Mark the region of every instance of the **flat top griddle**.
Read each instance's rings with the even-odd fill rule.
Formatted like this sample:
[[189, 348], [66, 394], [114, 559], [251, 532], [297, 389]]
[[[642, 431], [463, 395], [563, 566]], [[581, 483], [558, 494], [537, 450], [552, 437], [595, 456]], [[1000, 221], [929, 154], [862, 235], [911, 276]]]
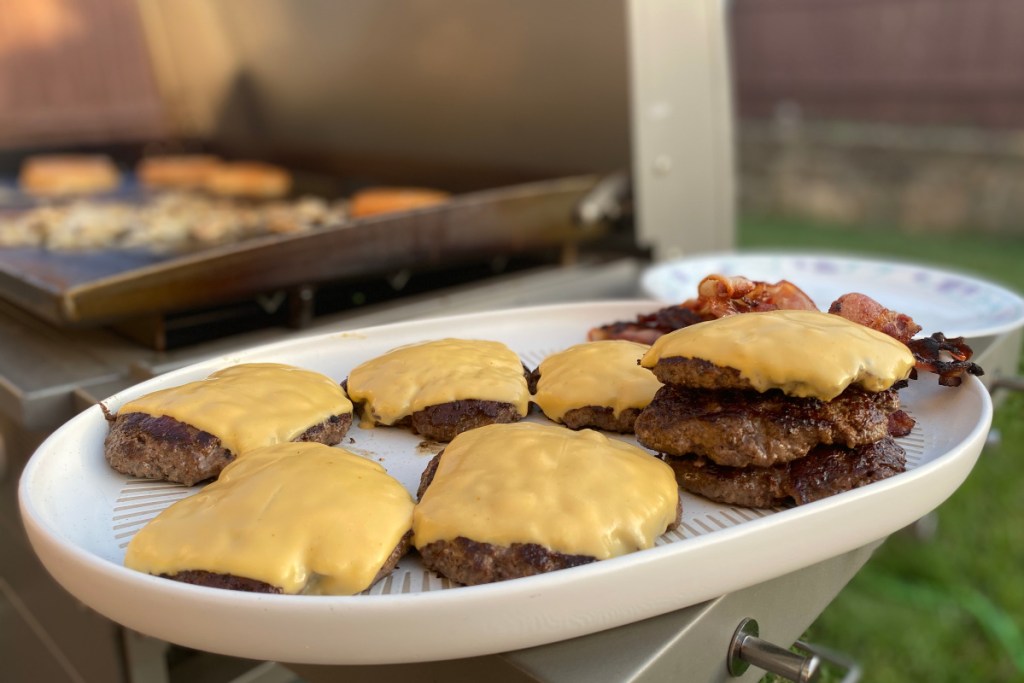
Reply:
[[92, 325], [237, 299], [286, 288], [388, 272], [402, 268], [424, 268], [455, 264], [477, 258], [512, 254], [569, 244], [596, 236], [602, 229], [578, 224], [572, 219], [578, 204], [599, 180], [592, 175], [542, 181], [464, 194], [440, 205], [411, 211], [350, 220], [336, 227], [289, 235], [260, 237], [187, 254], [164, 255], [133, 251], [58, 252], [37, 248], [0, 248], [0, 296], [58, 325]]

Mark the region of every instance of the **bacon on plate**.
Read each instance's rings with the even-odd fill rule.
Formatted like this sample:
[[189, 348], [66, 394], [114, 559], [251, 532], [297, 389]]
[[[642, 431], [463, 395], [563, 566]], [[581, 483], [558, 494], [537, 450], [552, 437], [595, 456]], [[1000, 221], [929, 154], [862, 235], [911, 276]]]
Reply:
[[[588, 333], [588, 340], [626, 339], [650, 345], [661, 335], [696, 323], [741, 313], [777, 310], [818, 310], [812, 299], [798, 287], [787, 280], [771, 283], [756, 281], [740, 276], [726, 276], [712, 273], [698, 284], [698, 296], [680, 304], [662, 308], [652, 313], [639, 315], [635, 320], [615, 322], [591, 329]], [[918, 340], [913, 338], [922, 328], [910, 316], [888, 308], [865, 294], [855, 292], [842, 295], [829, 306], [829, 312], [884, 333], [906, 344], [916, 359], [916, 369], [937, 374], [942, 386], [959, 386], [964, 374], [984, 375], [982, 368], [969, 360], [974, 353], [962, 337], [947, 339], [940, 331]]]

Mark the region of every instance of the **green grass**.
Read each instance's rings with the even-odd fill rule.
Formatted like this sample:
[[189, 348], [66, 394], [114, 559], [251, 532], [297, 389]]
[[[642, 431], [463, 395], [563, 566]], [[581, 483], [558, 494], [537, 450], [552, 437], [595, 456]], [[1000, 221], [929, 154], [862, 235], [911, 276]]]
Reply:
[[[1024, 394], [1011, 394], [996, 410], [994, 427], [1001, 435], [1001, 444], [985, 450], [965, 483], [938, 510], [936, 535], [924, 540], [906, 530], [893, 535], [805, 634], [805, 639], [846, 653], [862, 663], [865, 681], [873, 683], [965, 681], [991, 682], [1024, 681]], [[746, 218], [740, 226], [738, 243], [745, 248], [797, 248], [902, 258], [968, 271], [1024, 292], [1024, 240], [972, 235], [921, 236], [882, 229], [851, 229], [774, 219]], [[832, 671], [824, 680], [837, 681], [840, 675]]]
[[847, 228], [790, 220], [748, 217], [740, 223], [737, 243], [743, 248], [760, 249], [793, 247], [803, 249], [903, 258], [924, 263], [941, 264], [961, 272], [972, 273], [1005, 285], [1019, 292], [1024, 292], [1024, 239], [970, 234], [932, 235], [911, 235], [898, 230], [884, 227]]

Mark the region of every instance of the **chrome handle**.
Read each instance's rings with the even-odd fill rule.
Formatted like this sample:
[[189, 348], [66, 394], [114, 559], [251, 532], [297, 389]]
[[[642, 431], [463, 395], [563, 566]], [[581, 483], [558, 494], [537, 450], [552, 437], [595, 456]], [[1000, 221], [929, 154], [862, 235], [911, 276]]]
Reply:
[[740, 623], [733, 635], [727, 654], [727, 668], [731, 676], [737, 677], [745, 673], [751, 664], [766, 671], [799, 683], [810, 683], [817, 680], [821, 672], [822, 662], [827, 662], [847, 670], [841, 683], [857, 683], [860, 679], [862, 671], [857, 663], [836, 652], [800, 641], [796, 643], [798, 648], [807, 652], [806, 656], [791, 651], [759, 638], [759, 627], [757, 621], [751, 618], [745, 618]]
[[742, 675], [751, 664], [767, 671], [799, 683], [810, 683], [818, 678], [821, 661], [817, 655], [803, 656], [759, 638], [759, 627], [757, 621], [751, 618], [745, 618], [739, 625], [734, 634], [728, 652], [727, 664], [729, 673], [734, 677]]

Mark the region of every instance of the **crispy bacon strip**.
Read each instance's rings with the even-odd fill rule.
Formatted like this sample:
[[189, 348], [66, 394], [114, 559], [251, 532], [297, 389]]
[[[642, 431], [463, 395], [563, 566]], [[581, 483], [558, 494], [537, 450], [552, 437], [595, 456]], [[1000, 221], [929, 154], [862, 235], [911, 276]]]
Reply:
[[698, 285], [698, 298], [685, 301], [682, 305], [693, 310], [706, 319], [718, 318], [738, 313], [778, 310], [783, 309], [806, 310], [817, 310], [815, 303], [797, 286], [785, 279], [773, 284], [760, 281], [753, 281], [741, 276], [730, 277], [714, 274], [704, 278]]
[[[984, 374], [983, 369], [969, 360], [974, 352], [962, 338], [948, 339], [939, 331], [926, 338], [912, 339], [923, 328], [906, 315], [889, 309], [866, 295], [859, 293], [850, 293], [842, 296], [830, 305], [829, 312], [884, 333], [906, 344], [915, 357], [915, 369], [939, 375], [939, 384], [943, 386], [959, 386], [965, 373], [979, 376]], [[951, 360], [943, 359], [944, 352]]]
[[740, 276], [730, 277], [714, 274], [704, 278], [698, 285], [698, 296], [681, 304], [663, 308], [651, 314], [638, 316], [635, 321], [617, 322], [591, 329], [588, 333], [588, 340], [623, 339], [649, 344], [664, 334], [698, 322], [740, 313], [784, 309], [818, 310], [809, 296], [790, 282], [783, 280], [776, 283], [753, 281]]
[[[617, 322], [590, 329], [587, 340], [622, 339], [651, 344], [660, 336], [695, 323], [741, 313], [784, 309], [818, 310], [811, 298], [795, 285], [785, 280], [774, 283], [755, 281], [739, 276], [729, 277], [712, 273], [698, 284], [698, 296], [682, 303], [639, 316], [633, 321]], [[907, 345], [915, 357], [917, 370], [936, 373], [942, 386], [959, 386], [965, 373], [979, 376], [984, 374], [982, 368], [969, 360], [974, 353], [962, 338], [948, 339], [939, 331], [923, 339], [912, 339], [922, 329], [910, 316], [887, 308], [863, 293], [849, 293], [843, 295], [830, 305], [829, 312], [884, 333]]]
[[[959, 386], [965, 373], [977, 376], [985, 374], [982, 368], [969, 360], [974, 352], [965, 342], [963, 337], [948, 339], [939, 331], [928, 337], [910, 340], [907, 344], [916, 359], [916, 368], [937, 374], [940, 385], [954, 387]], [[952, 359], [944, 361], [943, 354]]]
[[909, 316], [887, 308], [870, 297], [860, 293], [849, 293], [841, 296], [831, 304], [828, 312], [866, 326], [890, 336], [906, 344], [922, 329], [920, 325], [916, 324]]

